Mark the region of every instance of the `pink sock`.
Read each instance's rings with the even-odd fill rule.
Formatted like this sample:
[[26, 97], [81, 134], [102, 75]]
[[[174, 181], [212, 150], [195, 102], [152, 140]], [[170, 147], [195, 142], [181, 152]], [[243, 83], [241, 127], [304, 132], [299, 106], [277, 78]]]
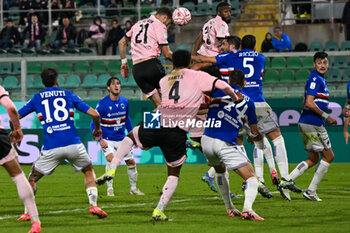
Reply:
[[23, 172], [22, 173], [16, 176], [17, 177], [12, 177], [12, 179], [16, 184], [18, 193], [20, 198], [23, 202], [26, 208], [27, 209], [32, 221], [39, 221], [37, 208], [34, 200], [34, 196], [33, 191], [30, 185]]
[[168, 178], [166, 182], [163, 187], [162, 194], [162, 195], [158, 204], [157, 207], [158, 210], [163, 211], [168, 204], [176, 189], [178, 184], [178, 180], [179, 178], [175, 176], [168, 176]]
[[112, 167], [115, 169], [115, 167], [119, 166], [121, 162], [124, 158], [130, 151], [134, 144], [131, 138], [127, 137], [125, 137], [120, 144], [117, 150], [116, 154], [111, 162]]

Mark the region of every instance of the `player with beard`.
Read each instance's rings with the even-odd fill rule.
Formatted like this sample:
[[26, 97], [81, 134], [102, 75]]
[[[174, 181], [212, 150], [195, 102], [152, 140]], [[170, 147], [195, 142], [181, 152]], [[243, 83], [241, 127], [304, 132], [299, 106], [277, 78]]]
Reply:
[[[216, 8], [217, 16], [205, 23], [202, 29], [195, 42], [193, 50], [191, 55], [195, 55], [197, 54], [205, 56], [215, 56], [219, 54], [220, 50], [221, 40], [229, 36], [229, 29], [228, 25], [231, 20], [231, 5], [225, 2], [221, 2]], [[209, 67], [202, 69], [204, 71], [219, 78], [220, 78], [220, 73], [216, 67]]]

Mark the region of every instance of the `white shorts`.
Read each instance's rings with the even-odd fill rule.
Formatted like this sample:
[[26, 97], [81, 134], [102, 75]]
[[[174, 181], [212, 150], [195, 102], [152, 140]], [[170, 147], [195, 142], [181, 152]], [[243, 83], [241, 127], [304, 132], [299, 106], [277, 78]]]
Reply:
[[303, 140], [304, 148], [307, 151], [320, 152], [324, 150], [329, 150], [327, 149], [331, 148], [331, 143], [326, 130], [324, 126], [316, 126], [308, 124], [300, 123], [298, 125], [299, 131], [301, 135]]
[[[102, 153], [103, 151], [104, 156], [108, 156], [107, 155], [112, 153], [113, 155], [114, 153], [118, 148], [121, 142], [122, 141], [113, 141], [104, 139], [107, 141], [108, 147], [106, 148], [102, 148]], [[133, 152], [131, 151], [124, 157], [124, 161], [130, 160], [134, 158], [133, 156]]]
[[80, 172], [84, 168], [91, 164], [91, 160], [83, 144], [81, 143], [79, 144], [75, 144], [63, 147], [56, 148], [49, 150], [42, 150], [40, 155], [34, 164], [35, 169], [41, 173], [45, 175], [51, 175], [54, 170], [62, 161], [67, 160], [71, 163], [74, 168], [76, 172]]
[[242, 167], [247, 165], [250, 161], [247, 156], [245, 151], [244, 146], [237, 146], [219, 139], [214, 138], [204, 135], [203, 134], [201, 142], [203, 153], [206, 157], [209, 163], [214, 166], [218, 166], [223, 162], [228, 170], [234, 170]]
[[279, 126], [275, 118], [272, 110], [268, 103], [264, 102], [255, 102], [256, 114], [258, 121], [258, 129], [261, 134], [266, 134], [271, 132], [277, 128]]

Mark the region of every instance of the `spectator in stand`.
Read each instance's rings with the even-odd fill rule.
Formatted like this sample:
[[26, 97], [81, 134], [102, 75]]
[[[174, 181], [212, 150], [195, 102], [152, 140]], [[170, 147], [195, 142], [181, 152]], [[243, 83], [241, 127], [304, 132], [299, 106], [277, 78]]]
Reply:
[[48, 5], [46, 1], [44, 0], [32, 0], [31, 6], [31, 10], [32, 9], [35, 11], [39, 18], [41, 23], [45, 25], [48, 23]]
[[102, 55], [103, 51], [103, 41], [105, 37], [106, 24], [102, 23], [102, 21], [101, 17], [97, 16], [98, 17], [95, 17], [93, 21], [93, 25], [90, 26], [89, 31], [89, 38], [84, 41], [84, 47], [95, 46], [97, 47], [97, 53], [98, 55]]
[[131, 21], [129, 20], [128, 19], [125, 23], [124, 33], [125, 32], [126, 33], [131, 29], [133, 25]]
[[25, 25], [28, 21], [28, 14], [30, 7], [31, 9], [31, 4], [30, 0], [21, 0], [20, 4], [19, 4], [20, 16], [19, 24], [21, 25]]
[[7, 19], [6, 27], [3, 28], [0, 34], [0, 48], [3, 49], [12, 48], [14, 44], [18, 43], [20, 40], [20, 36], [19, 32], [17, 28], [13, 26], [13, 20], [11, 19]]
[[[89, 2], [93, 2], [92, 3], [95, 8], [97, 5], [97, 0], [80, 0], [79, 5], [80, 6], [81, 6]], [[105, 8], [109, 8], [108, 7], [110, 3], [110, 1], [108, 0], [100, 0], [100, 4], [105, 6]]]
[[282, 33], [282, 31], [281, 27], [275, 27], [274, 30], [274, 36], [272, 39], [272, 44], [274, 48], [277, 52], [285, 52], [292, 51], [292, 47], [290, 39], [288, 35], [284, 33]]
[[59, 28], [57, 33], [56, 38], [54, 42], [54, 47], [55, 49], [59, 49], [63, 46], [65, 45], [69, 46], [67, 47], [73, 49], [75, 45], [75, 39], [77, 34], [76, 29], [70, 22], [70, 19], [66, 16], [62, 19], [62, 23], [63, 23]]
[[28, 25], [23, 32], [24, 44], [24, 48], [30, 48], [34, 46], [36, 50], [40, 50], [41, 48], [41, 43], [43, 42], [46, 33], [40, 22], [38, 22], [38, 16], [34, 14], [34, 15], [31, 16], [31, 21]]
[[111, 46], [111, 44], [113, 49], [112, 54], [116, 56], [116, 52], [119, 40], [125, 35], [124, 31], [120, 26], [117, 19], [113, 19], [115, 20], [112, 20], [112, 29], [109, 31], [107, 39], [103, 42], [103, 55], [106, 55], [107, 48]]
[[350, 39], [350, 1], [347, 1], [344, 7], [342, 17], [342, 26], [344, 30], [345, 28], [345, 40], [349, 41]]
[[272, 44], [272, 35], [269, 31], [267, 34], [266, 32], [265, 39], [262, 43], [261, 48], [261, 52], [273, 52], [274, 50], [274, 48]]

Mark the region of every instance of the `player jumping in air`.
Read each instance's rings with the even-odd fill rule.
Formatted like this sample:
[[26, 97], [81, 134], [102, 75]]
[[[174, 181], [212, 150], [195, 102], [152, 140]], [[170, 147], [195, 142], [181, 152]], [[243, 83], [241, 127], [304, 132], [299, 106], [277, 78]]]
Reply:
[[[37, 182], [45, 175], [51, 175], [55, 169], [62, 161], [67, 160], [72, 164], [76, 172], [82, 171], [85, 176], [85, 186], [90, 205], [90, 213], [99, 217], [105, 217], [109, 215], [97, 206], [98, 191], [95, 182], [95, 173], [89, 156], [77, 133], [74, 123], [74, 108], [91, 116], [95, 125], [95, 129], [92, 134], [97, 141], [101, 136], [100, 118], [98, 112], [86, 104], [76, 95], [70, 91], [60, 89], [59, 86], [57, 73], [55, 69], [47, 68], [42, 71], [41, 76], [42, 82], [45, 87], [45, 89], [34, 95], [32, 99], [23, 106], [19, 111], [20, 118], [24, 117], [32, 112], [36, 113], [43, 127], [45, 137], [42, 150], [40, 155], [33, 165], [31, 172], [28, 179], [32, 187], [35, 195], [37, 188]], [[26, 209], [19, 219], [21, 221], [30, 220]]]
[[[228, 25], [231, 21], [231, 5], [226, 2], [222, 2], [217, 5], [216, 11], [217, 16], [205, 23], [200, 33], [196, 39], [192, 52], [192, 55], [214, 56], [219, 55], [220, 51], [221, 40], [230, 35]], [[216, 77], [221, 78], [217, 67], [206, 67], [202, 69], [202, 70]]]
[[[312, 180], [307, 190], [302, 195], [307, 199], [313, 201], [322, 201], [317, 195], [316, 191], [319, 184], [328, 170], [331, 163], [334, 158], [334, 154], [332, 150], [330, 141], [326, 130], [324, 126], [325, 121], [333, 125], [337, 124], [336, 120], [329, 116], [326, 112], [328, 108], [329, 100], [329, 93], [325, 79], [325, 75], [328, 69], [328, 54], [324, 52], [317, 52], [314, 56], [314, 66], [315, 70], [310, 74], [305, 86], [305, 94], [302, 113], [298, 125], [303, 141], [304, 147], [309, 156], [307, 160], [300, 162], [290, 175], [291, 179], [294, 180], [303, 174], [306, 170], [319, 163]], [[321, 159], [319, 162], [319, 155], [321, 155]]]
[[161, 51], [167, 59], [172, 60], [172, 53], [168, 45], [167, 36], [167, 26], [172, 22], [172, 11], [168, 8], [164, 7], [159, 9], [158, 9], [156, 14], [149, 17], [149, 18], [138, 21], [126, 34], [119, 42], [120, 57], [122, 62], [121, 71], [123, 76], [127, 78], [129, 74], [129, 69], [126, 56], [126, 46], [129, 41], [131, 41], [131, 52], [133, 63], [133, 67], [132, 72], [136, 82], [142, 91], [151, 101], [156, 106], [160, 105], [161, 99], [158, 92], [160, 79], [165, 76], [165, 70], [158, 58], [160, 55]]
[[[120, 80], [116, 77], [111, 77], [107, 82], [107, 88], [110, 94], [104, 98], [97, 104], [96, 109], [100, 116], [101, 120], [102, 138], [99, 142], [103, 152], [107, 160], [106, 171], [111, 170], [111, 162], [114, 156], [114, 152], [118, 147], [120, 143], [125, 137], [125, 129], [126, 127], [129, 133], [132, 129], [132, 126], [129, 114], [129, 102], [124, 96], [120, 96], [121, 88]], [[135, 160], [134, 160], [132, 151], [124, 158], [127, 167], [127, 172], [129, 177], [130, 187], [130, 195], [145, 195], [136, 187], [137, 177], [137, 172]], [[113, 183], [113, 179], [108, 181], [107, 182], [107, 196], [114, 196]], [[92, 121], [91, 126], [92, 131], [94, 129], [94, 125]]]
[[164, 211], [175, 191], [177, 187], [181, 168], [186, 159], [186, 147], [187, 133], [191, 126], [187, 123], [195, 118], [200, 106], [201, 101], [205, 92], [209, 92], [214, 87], [222, 90], [234, 100], [238, 99], [233, 90], [227, 83], [220, 80], [216, 81], [216, 79], [205, 72], [192, 70], [188, 69], [191, 60], [191, 56], [189, 52], [184, 50], [179, 50], [173, 53], [173, 62], [174, 70], [169, 74], [161, 79], [159, 84], [162, 97], [161, 105], [157, 108], [157, 112], [152, 114], [156, 117], [161, 114], [161, 125], [160, 129], [146, 129], [142, 123], [133, 129], [122, 141], [112, 162], [115, 168], [106, 173], [101, 179], [107, 178], [115, 173], [116, 168], [131, 149], [135, 145], [142, 149], [148, 149], [157, 146], [161, 148], [167, 164], [168, 172], [168, 177], [166, 182], [163, 187], [162, 194], [159, 202], [152, 214], [152, 219], [161, 221], [168, 219]]
[[14, 104], [11, 100], [7, 91], [0, 85], [0, 104], [5, 107], [7, 111], [10, 118], [10, 123], [12, 130], [9, 137], [7, 133], [1, 123], [1, 118], [0, 121], [0, 165], [4, 167], [15, 183], [17, 188], [18, 194], [23, 203], [28, 210], [28, 216], [32, 223], [32, 227], [29, 233], [41, 233], [41, 226], [40, 222], [37, 208], [36, 204], [34, 200], [34, 195], [33, 191], [20, 166], [16, 158], [18, 154], [11, 144], [12, 143], [20, 144], [23, 137], [23, 133], [20, 126], [19, 117], [16, 108]]
[[[266, 102], [263, 96], [262, 87], [263, 85], [261, 76], [264, 70], [265, 62], [265, 57], [261, 54], [255, 51], [256, 40], [254, 35], [247, 35], [242, 38], [241, 48], [243, 49], [236, 53], [231, 52], [227, 54], [221, 54], [215, 57], [193, 56], [193, 60], [200, 62], [208, 62], [217, 63], [218, 65], [225, 64], [228, 68], [228, 70], [240, 69], [244, 72], [247, 83], [242, 90], [254, 101], [256, 109], [256, 114], [258, 118], [258, 124], [259, 132], [268, 136], [273, 143], [275, 148], [275, 159], [282, 177], [281, 184], [285, 183], [283, 187], [276, 182], [274, 182], [279, 190], [283, 198], [290, 201], [289, 189], [299, 193], [302, 191], [293, 182], [289, 176], [288, 167], [288, 160], [283, 137], [282, 136], [278, 124], [274, 118], [271, 107]], [[274, 167], [272, 151], [267, 140], [264, 140], [263, 143], [255, 141], [254, 163], [259, 181], [260, 192], [263, 196], [272, 197], [272, 195], [264, 184], [262, 171], [263, 163], [263, 153], [269, 164], [271, 174], [273, 182], [277, 176], [276, 170]]]

